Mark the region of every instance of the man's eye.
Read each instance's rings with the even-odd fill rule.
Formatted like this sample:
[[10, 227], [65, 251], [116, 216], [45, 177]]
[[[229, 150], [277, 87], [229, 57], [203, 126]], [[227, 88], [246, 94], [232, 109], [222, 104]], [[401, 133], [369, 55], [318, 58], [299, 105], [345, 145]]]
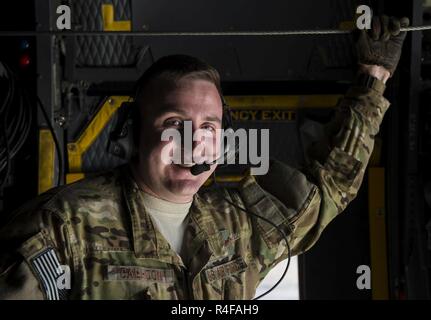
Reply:
[[213, 132], [215, 132], [216, 128], [215, 130], [214, 126], [210, 125], [206, 125], [202, 126], [202, 129], [207, 130]]
[[173, 127], [182, 127], [182, 121], [174, 119], [170, 120], [167, 120], [165, 123], [166, 126]]

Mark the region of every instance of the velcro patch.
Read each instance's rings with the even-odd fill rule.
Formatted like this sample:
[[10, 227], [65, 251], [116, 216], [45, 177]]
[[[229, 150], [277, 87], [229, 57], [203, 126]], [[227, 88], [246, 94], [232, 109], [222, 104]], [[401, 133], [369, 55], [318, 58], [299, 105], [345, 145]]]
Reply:
[[117, 266], [109, 265], [107, 268], [106, 280], [137, 280], [154, 282], [165, 283], [170, 283], [174, 282], [174, 274], [173, 270], [165, 269], [158, 269], [148, 268], [137, 266]]
[[66, 289], [59, 289], [59, 279], [64, 275], [65, 271], [61, 266], [55, 251], [53, 248], [49, 248], [38, 255], [31, 260], [31, 265], [38, 275], [39, 279], [43, 286], [48, 300], [66, 300]]
[[221, 265], [215, 266], [206, 270], [205, 273], [208, 280], [210, 282], [224, 278], [234, 274], [240, 273], [244, 271], [247, 267], [246, 263], [242, 257], [240, 257], [228, 262]]

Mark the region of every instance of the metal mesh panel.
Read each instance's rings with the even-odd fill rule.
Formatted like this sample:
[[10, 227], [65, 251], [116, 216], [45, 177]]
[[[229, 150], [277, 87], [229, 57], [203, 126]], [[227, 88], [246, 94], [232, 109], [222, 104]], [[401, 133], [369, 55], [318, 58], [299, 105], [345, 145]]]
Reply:
[[[110, 35], [108, 36], [78, 36], [75, 41], [76, 51], [75, 65], [78, 67], [121, 67], [133, 65], [135, 62], [136, 53], [132, 45], [132, 39], [129, 37]], [[112, 4], [114, 7], [114, 20], [131, 20], [131, 8], [129, 0], [74, 0], [69, 2], [72, 10], [73, 24], [73, 29], [77, 31], [81, 30], [90, 31], [103, 31], [102, 4]]]

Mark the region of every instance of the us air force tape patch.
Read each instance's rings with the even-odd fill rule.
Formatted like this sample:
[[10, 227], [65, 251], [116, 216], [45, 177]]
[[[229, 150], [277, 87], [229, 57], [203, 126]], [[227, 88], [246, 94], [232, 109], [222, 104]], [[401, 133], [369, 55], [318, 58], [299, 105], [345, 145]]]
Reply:
[[47, 300], [66, 300], [66, 289], [59, 288], [59, 279], [64, 275], [65, 271], [62, 267], [55, 252], [54, 248], [49, 248], [38, 255], [31, 260], [32, 266], [37, 273], [41, 284], [42, 284], [46, 294]]

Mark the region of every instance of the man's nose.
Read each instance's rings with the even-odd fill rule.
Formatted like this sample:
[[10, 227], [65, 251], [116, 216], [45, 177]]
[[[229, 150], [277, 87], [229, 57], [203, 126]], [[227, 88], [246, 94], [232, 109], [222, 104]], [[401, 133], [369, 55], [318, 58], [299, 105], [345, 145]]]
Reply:
[[203, 141], [201, 141], [201, 136], [203, 136], [198, 134], [200, 133], [196, 130], [194, 130], [193, 133], [194, 137], [195, 135], [197, 139], [192, 141], [192, 149], [194, 150], [201, 144], [205, 142]]
[[180, 130], [180, 132], [182, 140], [182, 147], [184, 150], [184, 146], [190, 146], [193, 150], [198, 144], [202, 143], [201, 142], [199, 138], [198, 141], [194, 141], [193, 137], [197, 136], [199, 137], [203, 135], [199, 133], [203, 130], [196, 125], [197, 122], [193, 121], [185, 121], [182, 130]]
[[180, 131], [181, 135], [181, 145], [180, 147], [182, 151], [183, 156], [183, 160], [188, 163], [192, 162], [193, 156], [193, 152], [197, 147], [200, 143], [199, 141], [194, 141], [193, 137], [195, 132], [199, 129], [198, 128], [195, 124], [197, 122], [191, 121], [184, 121], [183, 127]]

